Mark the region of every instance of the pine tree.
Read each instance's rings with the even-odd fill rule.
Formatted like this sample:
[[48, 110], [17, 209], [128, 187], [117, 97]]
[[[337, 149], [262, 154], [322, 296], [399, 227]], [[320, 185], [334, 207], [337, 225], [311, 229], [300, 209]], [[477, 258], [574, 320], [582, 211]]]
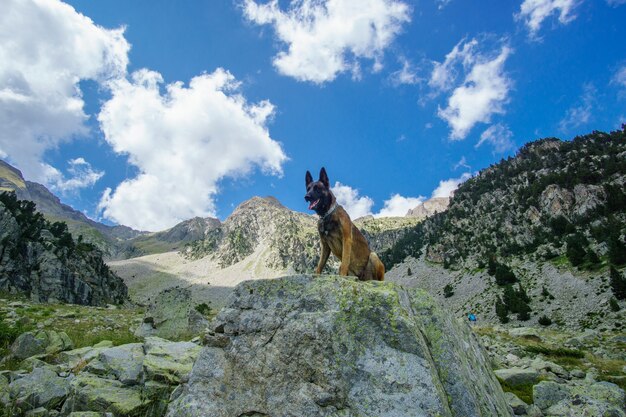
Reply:
[[618, 270], [614, 266], [610, 266], [610, 282], [613, 293], [617, 299], [622, 300], [626, 299], [626, 280]]
[[495, 304], [495, 308], [496, 314], [498, 317], [501, 323], [507, 323], [509, 322], [508, 313], [508, 309], [500, 297], [497, 297]]

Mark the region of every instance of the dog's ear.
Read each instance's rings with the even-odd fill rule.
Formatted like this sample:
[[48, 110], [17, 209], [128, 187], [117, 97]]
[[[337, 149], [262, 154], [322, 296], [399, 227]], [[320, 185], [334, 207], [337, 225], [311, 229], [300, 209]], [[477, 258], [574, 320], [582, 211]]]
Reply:
[[311, 173], [307, 170], [305, 178], [306, 187], [308, 188], [309, 184], [314, 181], [313, 180]]
[[329, 185], [329, 179], [327, 175], [326, 171], [324, 167], [322, 167], [320, 171], [320, 175], [319, 180], [321, 182], [325, 185], [326, 188], [330, 188]]

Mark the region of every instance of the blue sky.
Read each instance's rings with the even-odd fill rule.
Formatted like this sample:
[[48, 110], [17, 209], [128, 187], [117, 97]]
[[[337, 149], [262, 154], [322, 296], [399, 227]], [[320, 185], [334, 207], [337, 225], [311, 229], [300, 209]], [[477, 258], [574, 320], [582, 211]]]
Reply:
[[315, 175], [325, 165], [338, 197], [352, 215], [402, 215], [429, 196], [445, 196], [470, 175], [512, 154], [527, 141], [554, 136], [566, 139], [595, 130], [615, 130], [626, 120], [626, 0], [531, 0], [470, 2], [465, 0], [311, 0], [267, 2], [263, 0], [159, 1], [8, 0], [0, 20], [0, 157], [18, 166], [29, 180], [45, 183], [65, 202], [99, 220], [146, 230], [162, 230], [194, 215], [226, 218], [236, 205], [255, 195], [273, 195], [289, 208], [305, 212], [304, 174], [308, 168]]

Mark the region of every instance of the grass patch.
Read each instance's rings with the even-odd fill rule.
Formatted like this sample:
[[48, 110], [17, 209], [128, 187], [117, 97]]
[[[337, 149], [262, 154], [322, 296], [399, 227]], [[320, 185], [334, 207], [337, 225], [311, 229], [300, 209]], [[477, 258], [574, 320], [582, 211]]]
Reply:
[[510, 392], [514, 394], [523, 401], [528, 404], [533, 404], [533, 384], [529, 383], [513, 386], [510, 385], [504, 381], [499, 378], [497, 378], [504, 392]]
[[523, 347], [523, 349], [530, 353], [543, 354], [547, 356], [556, 357], [565, 357], [576, 358], [580, 359], [586, 356], [583, 351], [561, 347], [550, 347], [545, 345], [539, 344], [534, 344], [532, 345], [528, 345]]
[[141, 340], [127, 329], [122, 329], [106, 330], [95, 332], [86, 332], [78, 328], [74, 328], [72, 329], [67, 329], [66, 333], [74, 343], [74, 348], [79, 348], [88, 346], [92, 346], [102, 341], [107, 340], [113, 342], [113, 345], [117, 346], [125, 344], [138, 342]]

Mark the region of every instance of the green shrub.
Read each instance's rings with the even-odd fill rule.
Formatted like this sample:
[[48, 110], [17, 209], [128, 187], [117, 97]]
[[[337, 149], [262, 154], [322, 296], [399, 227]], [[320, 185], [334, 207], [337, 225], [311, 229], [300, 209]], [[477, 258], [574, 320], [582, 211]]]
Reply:
[[454, 295], [453, 287], [449, 284], [447, 284], [444, 288], [443, 293], [445, 298], [448, 298]]
[[615, 297], [611, 297], [611, 298], [609, 301], [609, 303], [611, 311], [615, 312], [620, 311], [620, 307], [616, 298]]
[[614, 266], [610, 266], [610, 283], [613, 293], [617, 299], [622, 300], [626, 299], [626, 280], [618, 270]]
[[552, 324], [552, 320], [546, 316], [544, 315], [538, 319], [538, 323], [543, 326], [548, 326]]

